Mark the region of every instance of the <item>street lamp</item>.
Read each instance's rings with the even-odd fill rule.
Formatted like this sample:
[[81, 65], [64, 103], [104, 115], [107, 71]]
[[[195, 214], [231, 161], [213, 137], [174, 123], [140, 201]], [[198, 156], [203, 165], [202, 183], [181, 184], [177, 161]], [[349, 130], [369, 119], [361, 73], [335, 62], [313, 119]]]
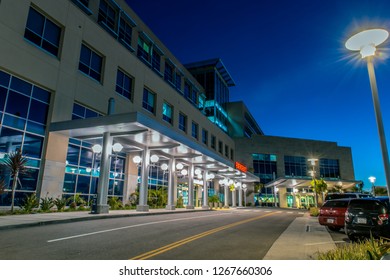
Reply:
[[368, 178], [369, 180], [372, 184], [372, 195], [375, 196], [375, 186], [374, 186], [376, 179], [376, 177], [372, 176], [371, 176]]
[[356, 34], [347, 40], [345, 45], [347, 49], [354, 51], [360, 51], [362, 58], [367, 58], [367, 65], [374, 106], [375, 113], [382, 154], [382, 157], [384, 162], [384, 166], [386, 181], [388, 193], [390, 193], [390, 170], [388, 153], [385, 136], [381, 112], [376, 81], [374, 68], [373, 63], [373, 58], [375, 54], [376, 47], [384, 42], [388, 38], [389, 34], [386, 30], [382, 29], [370, 29]]
[[317, 201], [316, 184], [316, 179], [315, 172], [316, 174], [315, 167], [316, 161], [318, 161], [318, 159], [314, 158], [310, 158], [312, 159], [308, 159], [312, 167], [312, 170], [310, 171], [309, 172], [312, 177], [314, 190], [314, 197], [315, 207], [317, 207], [318, 206]]

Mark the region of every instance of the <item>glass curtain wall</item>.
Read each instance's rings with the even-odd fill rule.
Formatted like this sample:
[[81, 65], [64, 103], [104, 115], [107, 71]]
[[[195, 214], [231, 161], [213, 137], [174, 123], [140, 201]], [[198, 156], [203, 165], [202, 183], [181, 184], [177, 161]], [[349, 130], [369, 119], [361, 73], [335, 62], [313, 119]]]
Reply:
[[[27, 195], [37, 191], [37, 184], [41, 165], [42, 151], [44, 145], [47, 121], [51, 95], [49, 91], [35, 85], [3, 71], [0, 71], [0, 162], [11, 152], [15, 152], [19, 148], [28, 159], [28, 164], [29, 174], [24, 176], [20, 176], [15, 195], [15, 205], [20, 205]], [[6, 175], [4, 178], [9, 191], [0, 194], [0, 206], [7, 206], [11, 204], [11, 188], [13, 181], [11, 177]]]

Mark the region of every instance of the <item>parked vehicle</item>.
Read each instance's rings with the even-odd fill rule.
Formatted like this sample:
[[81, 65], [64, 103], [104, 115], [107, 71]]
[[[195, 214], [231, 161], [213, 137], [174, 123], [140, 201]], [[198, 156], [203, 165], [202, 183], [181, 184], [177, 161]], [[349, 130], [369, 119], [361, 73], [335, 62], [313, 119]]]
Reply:
[[320, 209], [320, 213], [318, 219], [319, 223], [322, 225], [327, 226], [328, 229], [332, 231], [338, 231], [343, 228], [344, 228], [345, 224], [345, 213], [348, 207], [350, 199], [346, 198], [347, 199], [338, 199], [330, 200], [326, 201]]
[[336, 199], [353, 198], [359, 198], [372, 197], [372, 195], [371, 194], [361, 193], [328, 193], [325, 198], [325, 201]]
[[369, 198], [355, 199], [351, 200], [345, 214], [345, 230], [350, 240], [354, 241], [372, 236], [375, 238], [383, 237], [390, 238], [390, 231], [389, 214], [390, 210], [389, 205], [389, 197], [373, 197]]

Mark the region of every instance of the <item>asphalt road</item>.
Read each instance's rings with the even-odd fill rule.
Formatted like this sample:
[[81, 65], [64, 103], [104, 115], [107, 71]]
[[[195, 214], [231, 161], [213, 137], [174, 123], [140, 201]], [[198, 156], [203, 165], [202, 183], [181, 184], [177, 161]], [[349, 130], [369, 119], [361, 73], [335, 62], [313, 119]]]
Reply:
[[0, 259], [7, 260], [51, 260], [120, 260], [129, 259], [204, 260], [208, 259], [227, 260], [261, 260], [275, 241], [297, 216], [302, 216], [301, 212], [276, 209], [254, 209], [237, 211], [211, 211], [165, 215], [118, 218], [48, 225], [4, 230], [0, 231]]

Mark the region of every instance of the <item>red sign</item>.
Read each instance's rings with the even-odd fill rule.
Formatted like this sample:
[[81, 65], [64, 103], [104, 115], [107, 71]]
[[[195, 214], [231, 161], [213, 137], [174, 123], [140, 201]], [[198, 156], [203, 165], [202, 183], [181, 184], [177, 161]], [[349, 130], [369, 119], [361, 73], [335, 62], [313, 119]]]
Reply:
[[247, 166], [246, 166], [243, 164], [239, 162], [235, 162], [235, 168], [239, 170], [240, 171], [244, 172], [245, 174], [247, 171]]

